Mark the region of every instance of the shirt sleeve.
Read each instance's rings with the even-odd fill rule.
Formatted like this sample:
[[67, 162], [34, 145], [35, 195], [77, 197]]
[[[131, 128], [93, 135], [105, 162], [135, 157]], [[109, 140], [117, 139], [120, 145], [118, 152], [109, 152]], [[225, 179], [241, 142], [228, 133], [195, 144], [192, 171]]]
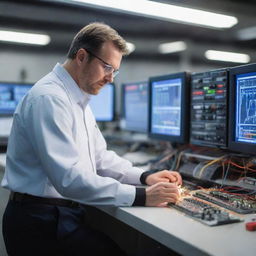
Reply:
[[[56, 95], [40, 95], [33, 100], [26, 114], [26, 127], [30, 127], [29, 131], [31, 143], [38, 156], [44, 171], [50, 181], [55, 188], [62, 196], [85, 204], [100, 205], [130, 206], [134, 203], [136, 190], [134, 186], [123, 184], [110, 177], [102, 177], [92, 170], [89, 164], [85, 162], [84, 158], [77, 148], [72, 130], [74, 123], [74, 119], [71, 107], [69, 106], [70, 102]], [[108, 162], [112, 156], [107, 155]]]
[[137, 186], [136, 190], [136, 194], [135, 199], [132, 206], [145, 206], [146, 202], [146, 189], [144, 188], [138, 188]]
[[106, 142], [102, 134], [97, 127], [97, 135], [95, 136], [96, 152], [96, 165], [97, 171], [100, 175], [105, 177], [108, 176], [114, 178], [122, 183], [129, 184], [141, 184], [140, 178], [144, 170], [140, 168], [134, 167], [131, 162], [119, 156], [114, 152], [110, 150], [107, 150]]

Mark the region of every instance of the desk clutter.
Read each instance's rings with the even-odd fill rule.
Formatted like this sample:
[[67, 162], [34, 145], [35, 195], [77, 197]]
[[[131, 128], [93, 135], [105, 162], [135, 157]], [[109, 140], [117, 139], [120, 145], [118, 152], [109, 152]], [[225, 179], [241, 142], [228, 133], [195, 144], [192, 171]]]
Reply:
[[256, 174], [255, 157], [238, 154], [234, 154], [225, 150], [207, 148], [203, 147], [192, 147], [188, 144], [187, 148], [183, 146], [180, 150], [176, 149], [165, 156], [164, 161], [158, 161], [159, 165], [154, 164], [155, 169], [169, 168], [171, 170], [176, 170], [182, 175], [184, 183], [180, 190], [180, 200], [175, 204], [169, 204], [169, 207], [172, 207], [209, 226], [214, 226], [243, 221], [245, 214], [249, 214], [256, 213]]
[[[166, 142], [157, 145], [157, 151], [154, 143], [146, 145], [137, 146], [137, 151], [130, 152], [129, 149], [123, 156], [134, 162], [134, 164], [145, 165], [147, 169], [155, 172], [165, 169], [178, 171], [181, 175], [183, 179], [183, 184], [180, 188], [180, 198], [176, 204], [170, 203], [168, 207], [173, 208], [181, 212], [197, 221], [209, 226], [216, 226], [240, 222], [244, 222], [246, 214], [252, 214], [256, 213], [256, 165], [255, 159], [252, 155], [239, 154], [223, 149], [212, 148], [187, 144], [188, 145], [177, 145], [173, 146]], [[251, 226], [246, 229], [255, 230]]]

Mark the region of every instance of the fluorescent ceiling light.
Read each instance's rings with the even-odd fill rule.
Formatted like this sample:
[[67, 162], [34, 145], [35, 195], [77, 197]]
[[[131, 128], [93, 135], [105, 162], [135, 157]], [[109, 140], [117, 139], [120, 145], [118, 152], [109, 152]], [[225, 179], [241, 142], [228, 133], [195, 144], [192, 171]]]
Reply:
[[145, 0], [137, 0], [133, 2], [126, 0], [69, 0], [75, 2], [79, 2], [95, 7], [99, 7], [119, 11], [151, 17], [163, 20], [174, 21], [181, 23], [192, 23], [196, 25], [209, 27], [214, 28], [229, 28], [233, 26], [238, 23], [238, 19], [236, 17], [205, 11], [189, 8], [172, 5], [168, 4]]
[[181, 41], [175, 41], [177, 42], [166, 43], [160, 44], [158, 48], [159, 52], [163, 54], [178, 52], [186, 50], [187, 47], [185, 42]]
[[22, 32], [8, 31], [4, 30], [0, 30], [0, 41], [4, 41], [11, 42], [26, 44], [42, 45], [46, 45], [50, 42], [50, 38], [48, 35], [42, 34], [35, 34]]
[[213, 60], [230, 62], [241, 63], [248, 63], [250, 60], [250, 56], [247, 54], [238, 53], [221, 51], [211, 50], [207, 50], [205, 53], [205, 57], [208, 59]]
[[243, 29], [239, 30], [237, 33], [237, 37], [241, 40], [248, 40], [255, 39], [256, 37], [256, 26], [252, 26], [254, 27], [250, 27]]
[[129, 53], [133, 52], [135, 49], [136, 48], [134, 44], [129, 42], [126, 42], [126, 45], [128, 49]]

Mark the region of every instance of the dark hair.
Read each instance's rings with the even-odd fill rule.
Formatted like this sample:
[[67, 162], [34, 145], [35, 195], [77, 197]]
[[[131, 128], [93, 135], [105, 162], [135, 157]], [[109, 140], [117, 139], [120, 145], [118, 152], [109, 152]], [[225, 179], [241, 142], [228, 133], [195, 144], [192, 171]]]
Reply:
[[80, 48], [82, 48], [86, 49], [91, 52], [97, 54], [98, 52], [101, 48], [103, 44], [104, 43], [108, 41], [112, 41], [116, 48], [124, 55], [128, 55], [129, 52], [126, 45], [126, 42], [114, 29], [107, 25], [103, 23], [98, 22], [94, 22], [82, 28], [77, 34], [74, 38], [71, 44], [70, 48], [68, 52], [68, 58], [73, 59], [75, 58], [76, 54]]

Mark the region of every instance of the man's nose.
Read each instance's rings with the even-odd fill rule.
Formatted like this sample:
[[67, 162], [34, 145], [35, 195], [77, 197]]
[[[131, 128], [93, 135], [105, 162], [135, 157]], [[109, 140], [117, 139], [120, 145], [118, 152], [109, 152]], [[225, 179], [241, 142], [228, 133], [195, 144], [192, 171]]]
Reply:
[[108, 82], [111, 83], [114, 81], [113, 73], [112, 72], [108, 74], [105, 76], [105, 77]]

